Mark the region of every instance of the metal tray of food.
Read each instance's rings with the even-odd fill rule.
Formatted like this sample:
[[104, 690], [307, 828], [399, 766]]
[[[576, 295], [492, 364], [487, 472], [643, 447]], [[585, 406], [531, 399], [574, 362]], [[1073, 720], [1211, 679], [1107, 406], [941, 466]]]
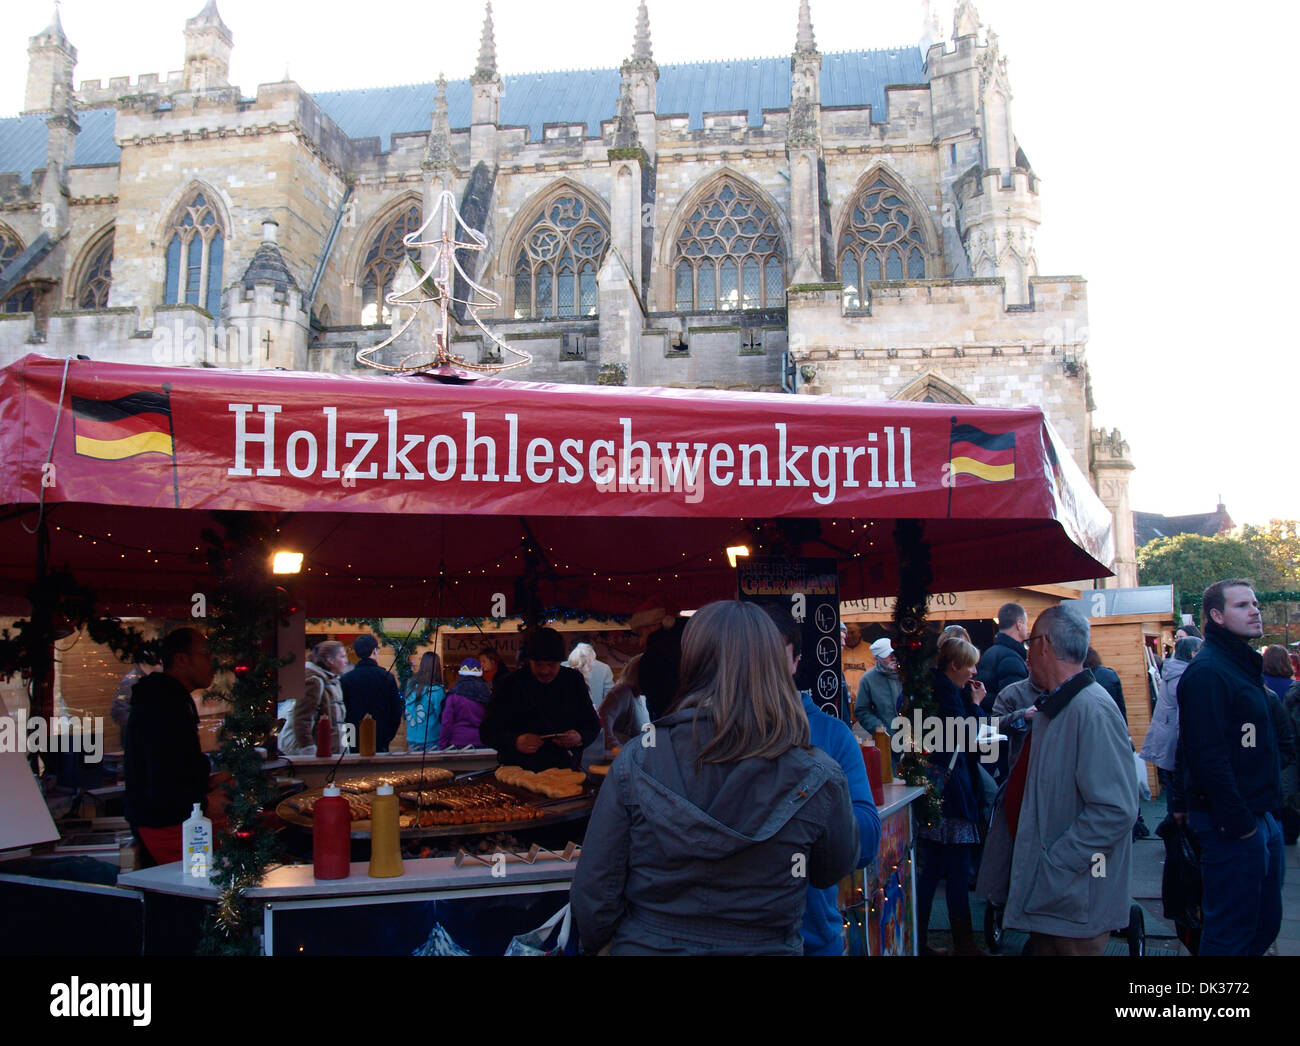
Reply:
[[[420, 803], [414, 800], [414, 792], [399, 791], [399, 834], [404, 840], [441, 836], [476, 835], [538, 827], [570, 821], [586, 815], [594, 802], [594, 791], [586, 786], [580, 795], [551, 800], [524, 788], [511, 786], [495, 780], [492, 769], [465, 775], [448, 782], [423, 789], [421, 794], [432, 800]], [[451, 806], [437, 800], [458, 798], [476, 785], [476, 798], [480, 805], [511, 806], [528, 810], [530, 816], [484, 821], [420, 824], [421, 817], [444, 812]], [[282, 821], [295, 827], [310, 830], [313, 823], [311, 814], [296, 808], [306, 801], [315, 800], [323, 794], [323, 789], [313, 789], [298, 794], [280, 803], [276, 812]], [[351, 839], [370, 838], [372, 824], [368, 818], [358, 817], [351, 822]], [[345, 793], [344, 798], [351, 796], [358, 814], [363, 811], [374, 793]], [[491, 795], [499, 795], [506, 803], [491, 804]], [[471, 808], [464, 813], [472, 814]]]

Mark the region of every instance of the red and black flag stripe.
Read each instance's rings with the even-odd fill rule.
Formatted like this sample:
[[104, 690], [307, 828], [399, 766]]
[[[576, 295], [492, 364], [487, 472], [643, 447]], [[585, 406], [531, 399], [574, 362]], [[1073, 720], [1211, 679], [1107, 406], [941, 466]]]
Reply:
[[989, 433], [971, 424], [958, 424], [954, 417], [951, 430], [949, 459], [950, 475], [954, 480], [957, 475], [971, 475], [989, 482], [1005, 482], [1015, 478], [1015, 433]]
[[156, 452], [174, 458], [174, 445], [169, 394], [164, 392], [140, 391], [111, 400], [99, 400], [76, 396], [72, 397], [76, 455], [104, 460], [118, 460]]

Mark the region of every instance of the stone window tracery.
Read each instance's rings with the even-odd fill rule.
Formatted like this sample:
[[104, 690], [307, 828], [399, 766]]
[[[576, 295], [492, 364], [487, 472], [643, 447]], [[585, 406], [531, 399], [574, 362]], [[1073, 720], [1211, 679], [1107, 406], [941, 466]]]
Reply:
[[729, 179], [724, 179], [715, 192], [694, 209], [677, 237], [674, 271], [674, 302], [678, 310], [732, 310], [780, 306], [784, 304], [783, 251], [777, 225], [755, 196]]
[[838, 270], [843, 289], [844, 307], [861, 308], [866, 300], [866, 284], [873, 281], [925, 279], [926, 275], [924, 238], [918, 221], [899, 189], [881, 173], [855, 199], [838, 245]]
[[393, 291], [393, 282], [406, 257], [417, 263], [420, 257], [418, 248], [409, 247], [402, 241], [405, 236], [418, 230], [421, 224], [421, 207], [417, 204], [411, 204], [394, 215], [383, 225], [375, 236], [363, 262], [360, 282], [362, 289], [362, 308], [361, 321], [364, 325], [387, 324], [391, 322], [391, 308], [383, 299]]
[[164, 294], [164, 304], [188, 303], [196, 305], [214, 315], [220, 312], [224, 245], [224, 235], [214, 209], [200, 191], [182, 210], [171, 228], [172, 233], [166, 251], [166, 276]]
[[76, 300], [78, 309], [101, 309], [107, 307], [111, 281], [111, 269], [114, 247], [114, 234], [110, 233], [92, 252], [89, 262], [84, 266]]
[[533, 318], [595, 316], [598, 311], [597, 274], [609, 242], [609, 233], [604, 223], [581, 197], [570, 194], [557, 197], [547, 204], [525, 234], [514, 263], [514, 319]]
[[[34, 312], [35, 298], [34, 288], [21, 285], [8, 294], [0, 304], [0, 313]], [[0, 273], [22, 252], [22, 245], [16, 236], [0, 228]]]

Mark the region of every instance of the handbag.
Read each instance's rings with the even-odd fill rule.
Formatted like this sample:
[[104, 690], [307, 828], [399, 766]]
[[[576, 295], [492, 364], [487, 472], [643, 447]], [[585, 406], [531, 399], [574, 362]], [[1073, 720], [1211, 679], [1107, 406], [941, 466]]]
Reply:
[[[571, 906], [567, 903], [535, 930], [512, 938], [505, 952], [505, 956], [551, 956], [564, 954], [569, 941], [571, 929]], [[556, 934], [554, 941], [547, 945], [552, 933]]]
[[1137, 752], [1133, 752], [1138, 792], [1140, 799], [1144, 801], [1151, 801], [1152, 795], [1149, 783], [1146, 763]]

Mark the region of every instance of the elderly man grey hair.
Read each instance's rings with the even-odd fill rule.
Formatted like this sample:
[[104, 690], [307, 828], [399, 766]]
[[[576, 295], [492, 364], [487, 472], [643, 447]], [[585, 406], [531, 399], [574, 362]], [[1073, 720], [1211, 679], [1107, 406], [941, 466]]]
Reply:
[[1039, 615], [1035, 624], [1034, 634], [1045, 638], [1056, 659], [1071, 665], [1081, 665], [1087, 655], [1090, 642], [1090, 623], [1076, 609], [1064, 604], [1059, 604], [1045, 610]]

